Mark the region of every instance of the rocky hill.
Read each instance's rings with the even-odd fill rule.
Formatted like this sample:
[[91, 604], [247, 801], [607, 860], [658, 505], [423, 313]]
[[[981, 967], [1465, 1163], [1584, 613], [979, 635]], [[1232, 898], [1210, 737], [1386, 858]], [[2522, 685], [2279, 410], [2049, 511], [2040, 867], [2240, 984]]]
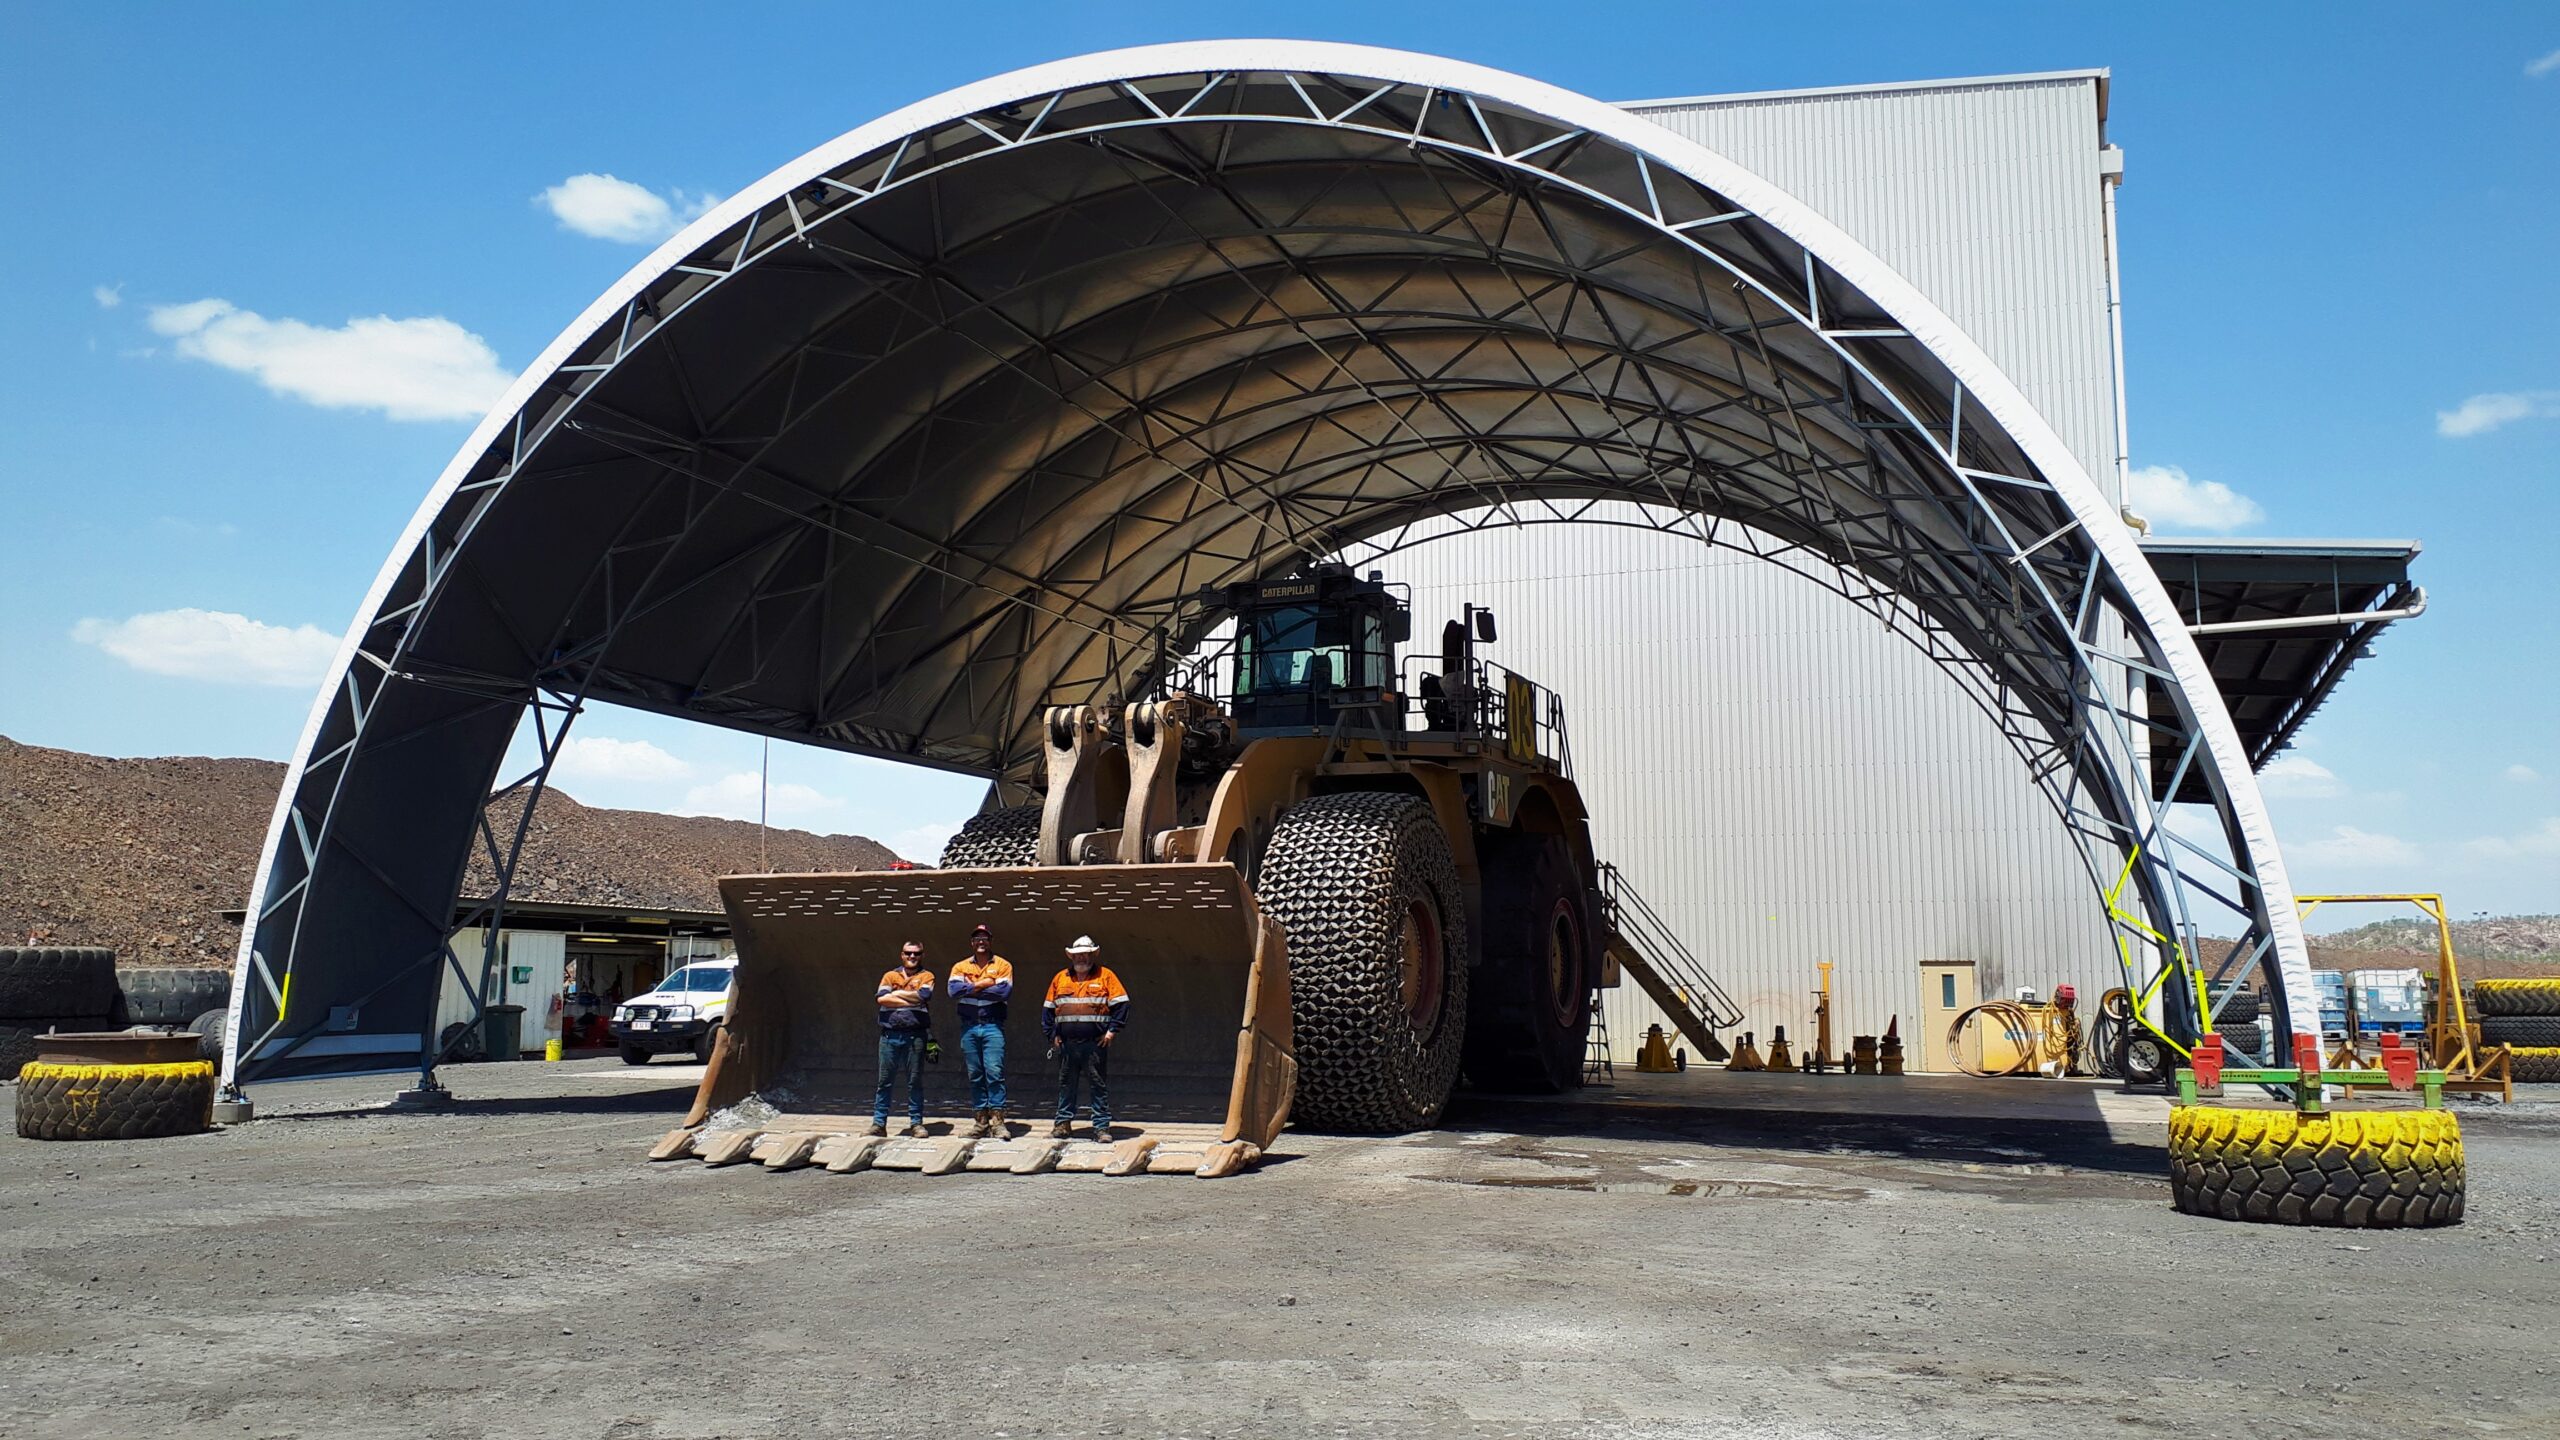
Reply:
[[[105, 945], [133, 964], [229, 964], [238, 941], [238, 928], [220, 915], [243, 906], [285, 766], [264, 760], [194, 758], [117, 759], [25, 745], [0, 737], [0, 942]], [[765, 833], [762, 858], [754, 823], [594, 808], [556, 791], [546, 795], [527, 838], [516, 893], [538, 900], [717, 911], [716, 877], [765, 869], [803, 871], [885, 868], [899, 858], [869, 838], [777, 829]], [[490, 880], [484, 863], [465, 882], [468, 893], [485, 893]]]
[[[2527, 915], [2455, 920], [2451, 926], [2455, 951], [2466, 979], [2560, 974], [2560, 915]], [[2350, 929], [2310, 936], [2315, 966], [2339, 969], [2433, 967], [2437, 958], [2437, 933], [2434, 921], [2409, 907], [2406, 918], [2392, 916]]]

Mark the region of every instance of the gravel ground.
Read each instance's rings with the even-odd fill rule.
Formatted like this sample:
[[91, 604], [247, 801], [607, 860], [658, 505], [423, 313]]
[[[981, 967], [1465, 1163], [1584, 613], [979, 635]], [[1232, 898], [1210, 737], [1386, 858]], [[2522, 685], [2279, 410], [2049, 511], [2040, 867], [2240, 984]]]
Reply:
[[2114, 1126], [1972, 1118], [1915, 1123], [1698, 1107], [1464, 1103], [1443, 1132], [1387, 1141], [1292, 1137], [1261, 1172], [1239, 1179], [774, 1174], [639, 1160], [689, 1096], [692, 1066], [521, 1065], [456, 1069], [457, 1113], [385, 1115], [385, 1079], [265, 1086], [256, 1125], [193, 1139], [68, 1146], [0, 1138], [0, 1434], [13, 1436], [790, 1437], [822, 1434], [1939, 1437], [2271, 1433], [2560, 1433], [2549, 1344], [2560, 1315], [2560, 1104], [2466, 1109], [2472, 1218], [2450, 1231], [2363, 1233], [2220, 1224], [2169, 1210], [2160, 1149]]

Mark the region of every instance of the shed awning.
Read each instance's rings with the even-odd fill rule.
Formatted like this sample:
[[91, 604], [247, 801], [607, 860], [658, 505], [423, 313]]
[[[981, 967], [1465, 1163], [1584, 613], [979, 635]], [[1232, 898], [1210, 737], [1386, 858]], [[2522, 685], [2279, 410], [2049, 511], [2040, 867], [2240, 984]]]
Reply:
[[[2202, 650], [2255, 770], [2279, 753], [2390, 623], [2424, 610], [2424, 591], [2409, 580], [2409, 567], [2422, 547], [2413, 540], [2145, 539], [2141, 545]], [[2162, 747], [2152, 755], [2154, 798], [2166, 794], [2177, 769], [2179, 754]], [[2179, 784], [2179, 802], [2206, 801], [2202, 775], [2190, 771]], [[2154, 721], [2174, 722], [2166, 697], [2155, 695], [2150, 706]]]

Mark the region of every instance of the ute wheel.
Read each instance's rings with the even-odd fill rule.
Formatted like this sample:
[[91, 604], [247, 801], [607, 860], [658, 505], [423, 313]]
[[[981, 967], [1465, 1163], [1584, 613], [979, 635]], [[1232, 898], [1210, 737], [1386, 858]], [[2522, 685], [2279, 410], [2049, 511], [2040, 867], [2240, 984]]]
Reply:
[[1033, 804], [986, 811], [969, 819], [946, 845], [939, 864], [942, 869], [1024, 867], [1034, 865], [1043, 807]]
[[620, 1047], [619, 1054], [622, 1061], [627, 1065], [639, 1066], [649, 1064], [653, 1058], [653, 1052], [637, 1046], [627, 1044]]
[[1470, 998], [1464, 1064], [1467, 1081], [1483, 1090], [1552, 1094], [1581, 1085], [1589, 1025], [1591, 936], [1584, 891], [1565, 837], [1551, 834], [1517, 834], [1490, 848], [1484, 861], [1482, 959]]
[[2160, 1085], [2169, 1079], [2177, 1065], [2178, 1053], [2157, 1035], [2135, 1030], [2128, 1034], [2118, 1053], [2117, 1069], [2127, 1086], [2144, 1087]]
[[213, 1064], [200, 1060], [157, 1064], [102, 1065], [31, 1062], [21, 1071], [16, 1108], [17, 1133], [24, 1138], [50, 1140], [132, 1139], [200, 1133], [210, 1127], [216, 1080]]
[[2483, 979], [2473, 986], [2473, 1008], [2479, 1016], [2519, 1016], [2560, 1015], [2560, 978]]
[[1307, 1128], [1357, 1133], [1401, 1133], [1435, 1124], [1454, 1087], [1465, 1042], [1469, 950], [1463, 896], [1446, 839], [1427, 800], [1398, 792], [1357, 792], [1313, 797], [1284, 812], [1272, 834], [1260, 867], [1259, 900], [1286, 933], [1299, 1078], [1293, 1117]]
[[2235, 1110], [2197, 1106], [2175, 1109], [2169, 1125], [2173, 1203], [2179, 1211], [2231, 1220], [2354, 1228], [2419, 1227], [2459, 1223], [2465, 1207], [2466, 1169], [2458, 1122], [2447, 1112], [2431, 1110], [2372, 1111], [2359, 1114], [2302, 1115], [2290, 1110]]
[[695, 1062], [707, 1064], [713, 1055], [722, 1030], [721, 1023], [715, 1022], [694, 1043], [691, 1054]]

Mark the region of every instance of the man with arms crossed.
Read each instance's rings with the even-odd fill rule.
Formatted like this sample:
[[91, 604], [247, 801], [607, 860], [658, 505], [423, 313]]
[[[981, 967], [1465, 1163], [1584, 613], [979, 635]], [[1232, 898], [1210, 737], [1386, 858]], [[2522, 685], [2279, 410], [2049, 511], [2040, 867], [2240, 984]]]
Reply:
[[1006, 1136], [1005, 1044], [1004, 1029], [1014, 979], [1009, 961], [993, 952], [991, 927], [980, 923], [971, 936], [971, 955], [955, 964], [948, 981], [949, 994], [954, 997], [962, 1026], [959, 1042], [970, 1088], [974, 1122], [969, 1137]]
[[869, 1135], [884, 1136], [894, 1087], [900, 1076], [905, 1077], [910, 1124], [904, 1134], [911, 1137], [925, 1137], [921, 1080], [930, 1023], [929, 1005], [936, 978], [923, 965], [923, 946], [913, 940], [903, 943], [900, 964], [883, 975], [877, 991], [879, 1023], [878, 1080]]

